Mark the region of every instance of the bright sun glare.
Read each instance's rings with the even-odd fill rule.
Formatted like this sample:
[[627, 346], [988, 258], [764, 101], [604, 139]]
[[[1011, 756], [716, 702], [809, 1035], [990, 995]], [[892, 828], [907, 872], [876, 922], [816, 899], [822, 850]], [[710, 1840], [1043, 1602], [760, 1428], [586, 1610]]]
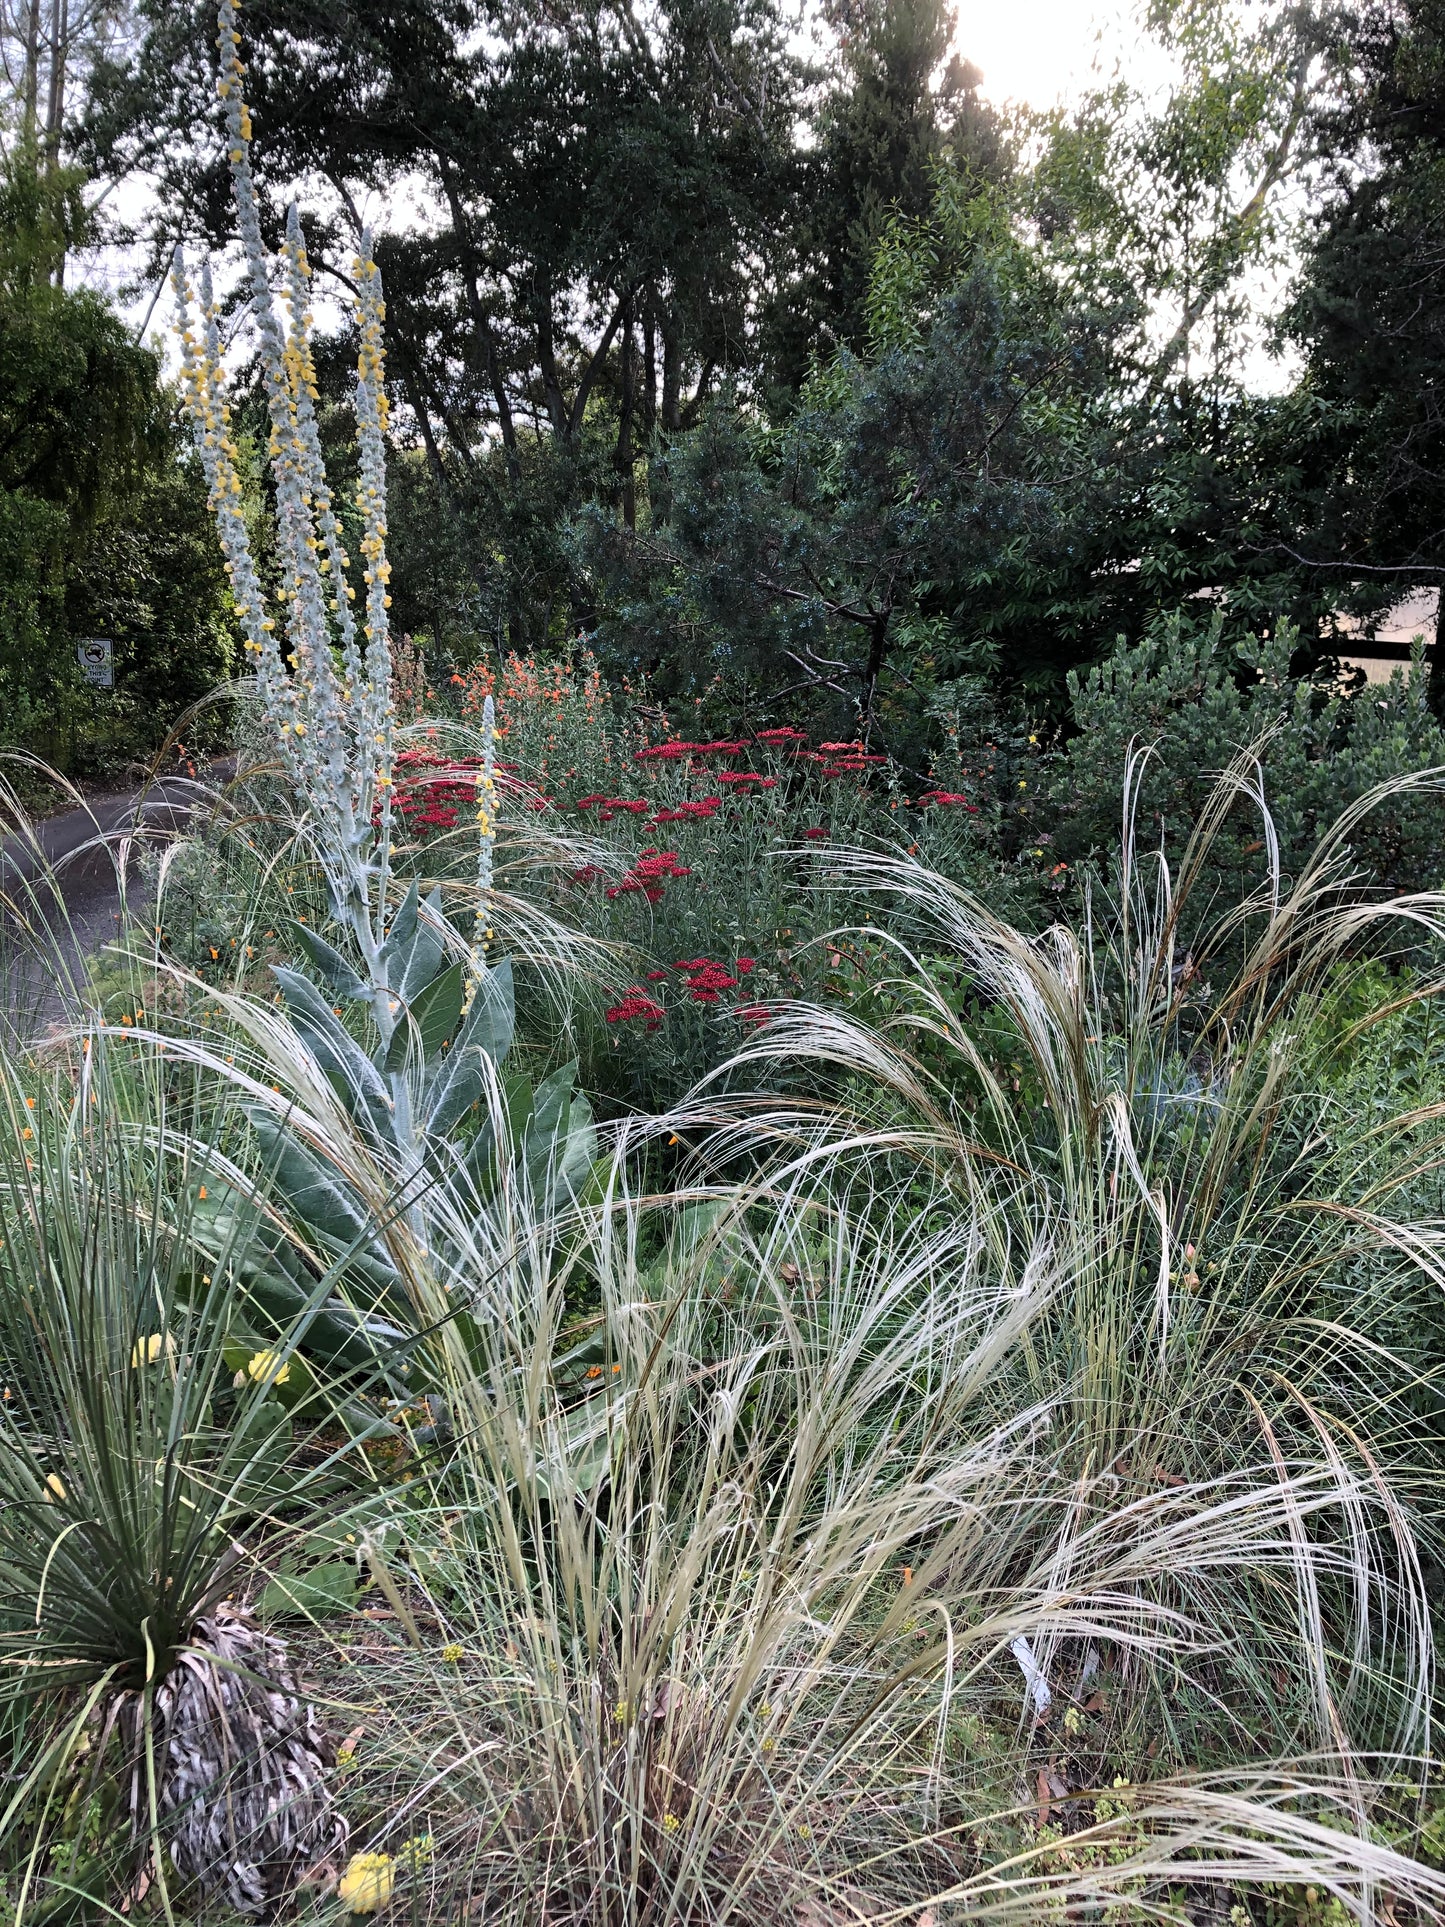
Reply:
[[[1012, 101], [1043, 109], [1072, 96], [1089, 83], [1097, 59], [1102, 77], [1111, 74], [1117, 59], [1135, 84], [1153, 80], [1158, 51], [1140, 42], [1136, 30], [1127, 30], [1127, 11], [1118, 5], [1080, 0], [964, 0], [959, 8], [958, 49], [984, 72], [983, 93], [996, 103]], [[1138, 63], [1149, 67], [1147, 75], [1137, 71]]]

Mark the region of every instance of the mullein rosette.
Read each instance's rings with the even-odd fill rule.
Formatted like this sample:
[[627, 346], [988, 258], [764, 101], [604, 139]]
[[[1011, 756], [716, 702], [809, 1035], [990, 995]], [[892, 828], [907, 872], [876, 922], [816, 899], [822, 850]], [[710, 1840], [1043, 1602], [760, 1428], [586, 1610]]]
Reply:
[[[219, 320], [208, 265], [202, 264], [196, 301], [179, 247], [173, 257], [183, 394], [204, 468], [247, 654], [288, 775], [313, 816], [316, 849], [336, 917], [354, 936], [374, 985], [381, 987], [392, 853], [395, 712], [391, 689], [385, 466], [384, 301], [370, 230], [363, 231], [353, 264], [359, 344], [355, 392], [359, 464], [357, 494], [364, 599], [358, 616], [348, 557], [325, 470], [315, 412], [318, 395], [311, 345], [310, 269], [296, 207], [289, 208], [281, 257], [284, 303], [273, 292], [249, 157], [251, 125], [244, 97], [237, 0], [218, 0], [219, 93], [226, 122], [227, 148], [266, 398], [281, 577], [275, 618], [267, 610], [244, 519], [238, 453], [224, 390]], [[484, 968], [495, 798], [489, 747], [479, 801], [484, 896], [480, 902], [472, 974]], [[388, 1000], [377, 995], [377, 1017], [387, 1029]]]

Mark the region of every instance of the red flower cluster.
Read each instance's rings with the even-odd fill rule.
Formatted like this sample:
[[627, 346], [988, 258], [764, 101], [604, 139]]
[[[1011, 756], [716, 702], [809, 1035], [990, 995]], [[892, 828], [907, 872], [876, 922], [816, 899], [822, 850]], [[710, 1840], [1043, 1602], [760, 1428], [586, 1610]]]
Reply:
[[[424, 750], [403, 751], [395, 760], [396, 784], [394, 808], [406, 830], [424, 840], [432, 832], [454, 829], [458, 821], [458, 812], [469, 809], [475, 799], [475, 760], [451, 761]], [[380, 820], [380, 805], [373, 810], [373, 822]]]
[[648, 1032], [656, 1030], [661, 1024], [665, 1014], [662, 1008], [638, 986], [633, 986], [619, 1004], [607, 1010], [605, 1014], [607, 1024], [617, 1024], [639, 1019], [645, 1021]]
[[578, 800], [577, 807], [580, 812], [601, 804], [599, 820], [606, 822], [619, 813], [638, 815], [644, 814], [653, 806], [648, 799], [625, 799], [611, 798], [597, 793]]
[[692, 1000], [701, 1003], [718, 1003], [721, 991], [736, 987], [740, 979], [730, 974], [721, 964], [704, 959], [696, 959], [678, 966], [685, 974], [685, 980]]
[[776, 787], [777, 778], [752, 772], [728, 772], [720, 773], [717, 778], [719, 784], [739, 787], [754, 785], [761, 789]]
[[693, 819], [710, 820], [721, 806], [722, 798], [717, 795], [701, 799], [685, 801], [673, 809], [660, 811], [650, 820], [654, 825], [658, 825]]
[[[755, 969], [755, 958], [743, 956], [737, 959], [732, 971], [719, 962], [703, 957], [680, 960], [675, 968], [681, 973], [691, 999], [699, 1003], [718, 1004], [722, 992], [738, 987], [740, 980]], [[641, 986], [633, 985], [621, 1003], [606, 1011], [606, 1021], [611, 1024], [641, 1019], [649, 1031], [656, 1030], [666, 1017], [664, 1008]], [[737, 1013], [744, 1022], [761, 1023], [772, 1014], [766, 1005], [752, 1004], [739, 1008]], [[647, 972], [647, 982], [664, 981], [670, 973], [660, 968]]]
[[791, 726], [786, 726], [758, 732], [756, 740], [761, 743], [781, 745], [790, 742], [807, 742], [806, 732]]
[[664, 893], [663, 886], [665, 880], [692, 875], [692, 869], [678, 865], [677, 852], [660, 852], [650, 849], [641, 853], [631, 869], [616, 886], [608, 888], [606, 895], [610, 899], [629, 893], [641, 892], [651, 904], [660, 901]]
[[718, 962], [701, 957], [689, 960], [680, 960], [676, 967], [683, 974], [693, 1001], [704, 1003], [717, 1003], [721, 991], [736, 987], [742, 977], [750, 973], [756, 962], [752, 957], [740, 957], [735, 966], [737, 975], [730, 974], [725, 966]]
[[804, 830], [801, 834], [805, 840], [827, 840], [830, 835], [829, 829], [822, 827], [815, 827]]
[[977, 813], [978, 806], [964, 794], [935, 790], [923, 794], [918, 800], [918, 807], [922, 808], [932, 806], [960, 806], [973, 813]]
[[634, 752], [634, 761], [674, 761], [693, 754], [700, 750], [703, 746], [690, 742], [679, 740], [671, 740], [664, 743], [640, 749]]

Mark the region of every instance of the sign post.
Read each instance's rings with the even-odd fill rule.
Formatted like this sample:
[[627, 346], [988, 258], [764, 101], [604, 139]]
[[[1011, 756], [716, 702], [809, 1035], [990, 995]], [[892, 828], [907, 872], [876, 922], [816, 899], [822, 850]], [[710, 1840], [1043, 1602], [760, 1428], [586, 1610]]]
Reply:
[[79, 641], [76, 646], [77, 660], [91, 686], [112, 690], [114, 684], [113, 661], [113, 641], [107, 637]]

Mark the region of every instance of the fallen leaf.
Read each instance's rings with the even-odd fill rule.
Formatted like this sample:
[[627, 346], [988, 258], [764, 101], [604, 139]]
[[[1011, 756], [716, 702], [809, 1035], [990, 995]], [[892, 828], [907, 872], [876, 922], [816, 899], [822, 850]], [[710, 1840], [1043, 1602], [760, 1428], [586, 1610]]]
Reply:
[[1037, 1791], [1038, 1825], [1041, 1830], [1048, 1825], [1051, 1811], [1051, 1788], [1048, 1774], [1041, 1770], [1037, 1776]]

